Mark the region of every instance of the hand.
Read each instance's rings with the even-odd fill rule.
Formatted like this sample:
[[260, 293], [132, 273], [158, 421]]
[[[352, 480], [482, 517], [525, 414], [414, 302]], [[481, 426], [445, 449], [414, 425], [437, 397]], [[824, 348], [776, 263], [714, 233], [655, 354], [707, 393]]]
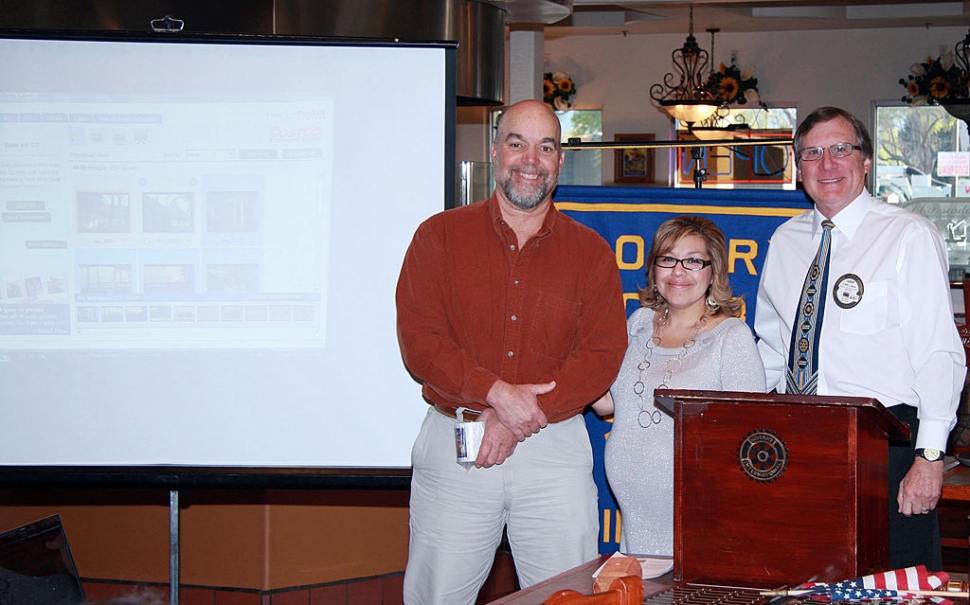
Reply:
[[897, 500], [900, 513], [907, 517], [916, 514], [925, 514], [935, 508], [941, 495], [943, 479], [943, 461], [937, 461], [931, 462], [917, 456], [912, 466], [900, 484]]
[[486, 468], [503, 463], [514, 451], [518, 443], [512, 432], [499, 421], [494, 411], [490, 408], [486, 408], [479, 417], [479, 421], [485, 422], [485, 431], [475, 464], [478, 468]]
[[513, 385], [498, 379], [493, 385], [486, 398], [486, 404], [494, 410], [499, 421], [509, 430], [518, 441], [522, 441], [527, 437], [537, 432], [548, 424], [545, 414], [538, 405], [537, 396], [548, 393], [556, 387], [555, 382], [540, 384], [529, 384]]

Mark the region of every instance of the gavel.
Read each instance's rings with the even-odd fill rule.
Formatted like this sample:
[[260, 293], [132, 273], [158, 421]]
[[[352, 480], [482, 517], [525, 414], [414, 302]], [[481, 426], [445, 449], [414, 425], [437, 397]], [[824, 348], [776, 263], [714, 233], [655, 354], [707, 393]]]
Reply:
[[552, 595], [543, 601], [543, 605], [642, 605], [644, 592], [641, 578], [633, 575], [619, 577], [612, 582], [606, 592], [590, 595], [585, 595], [574, 590], [562, 590]]

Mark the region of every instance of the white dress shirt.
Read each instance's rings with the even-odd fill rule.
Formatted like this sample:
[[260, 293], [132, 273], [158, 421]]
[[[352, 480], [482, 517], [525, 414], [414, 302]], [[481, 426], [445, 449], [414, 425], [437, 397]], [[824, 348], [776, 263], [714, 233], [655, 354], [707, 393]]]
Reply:
[[[945, 246], [935, 226], [924, 217], [875, 199], [865, 191], [832, 219], [834, 225], [819, 352], [819, 395], [873, 397], [887, 407], [905, 403], [917, 408], [920, 423], [915, 447], [945, 450], [948, 435], [956, 422], [956, 411], [966, 372], [964, 351], [954, 323]], [[784, 393], [790, 341], [805, 275], [820, 242], [822, 215], [814, 209], [786, 221], [772, 236], [761, 276], [754, 323], [769, 388]], [[856, 303], [850, 291], [861, 284], [861, 297]], [[842, 281], [842, 306], [833, 296]]]

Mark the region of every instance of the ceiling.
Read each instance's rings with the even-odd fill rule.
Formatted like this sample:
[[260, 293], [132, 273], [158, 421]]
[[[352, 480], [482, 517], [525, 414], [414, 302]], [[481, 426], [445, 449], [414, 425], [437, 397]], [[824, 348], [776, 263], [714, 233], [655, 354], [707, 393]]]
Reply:
[[[544, 32], [547, 39], [570, 35], [610, 35], [664, 33], [687, 33], [692, 5], [695, 35], [699, 37], [711, 28], [717, 28], [721, 32], [777, 31], [816, 29], [847, 29], [866, 28], [970, 26], [970, 1], [830, 0], [750, 0], [742, 2], [727, 0], [573, 0], [570, 15], [567, 0], [544, 0], [556, 5], [545, 22]], [[510, 5], [514, 7], [519, 0], [511, 0]], [[528, 4], [537, 0], [524, 0]]]

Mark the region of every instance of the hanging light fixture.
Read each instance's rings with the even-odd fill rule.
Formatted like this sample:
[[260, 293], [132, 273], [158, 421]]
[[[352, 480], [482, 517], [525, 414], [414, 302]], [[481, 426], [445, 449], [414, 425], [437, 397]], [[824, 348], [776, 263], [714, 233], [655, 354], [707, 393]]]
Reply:
[[[678, 75], [669, 72], [664, 76], [663, 83], [654, 83], [650, 89], [650, 96], [658, 104], [659, 108], [673, 118], [685, 122], [690, 130], [693, 124], [710, 118], [718, 109], [719, 105], [715, 96], [705, 85], [709, 73], [705, 69], [709, 61], [709, 53], [699, 47], [693, 33], [693, 5], [690, 4], [689, 34], [683, 46], [672, 51], [672, 61]], [[674, 83], [679, 74], [679, 82]]]
[[[968, 132], [970, 134], [970, 99], [966, 98], [968, 90], [964, 89], [957, 92], [958, 97], [964, 97], [940, 103], [949, 114], [967, 124]], [[965, 87], [970, 81], [970, 57], [967, 56], [970, 51], [970, 31], [967, 36], [961, 41], [956, 44], [954, 48], [954, 60], [961, 72], [961, 81]]]
[[957, 62], [961, 71], [965, 78], [963, 82], [966, 82], [966, 77], [970, 72], [970, 58], [968, 58], [968, 52], [970, 52], [970, 32], [968, 32], [967, 36], [961, 41], [956, 44], [954, 48], [955, 61]]

